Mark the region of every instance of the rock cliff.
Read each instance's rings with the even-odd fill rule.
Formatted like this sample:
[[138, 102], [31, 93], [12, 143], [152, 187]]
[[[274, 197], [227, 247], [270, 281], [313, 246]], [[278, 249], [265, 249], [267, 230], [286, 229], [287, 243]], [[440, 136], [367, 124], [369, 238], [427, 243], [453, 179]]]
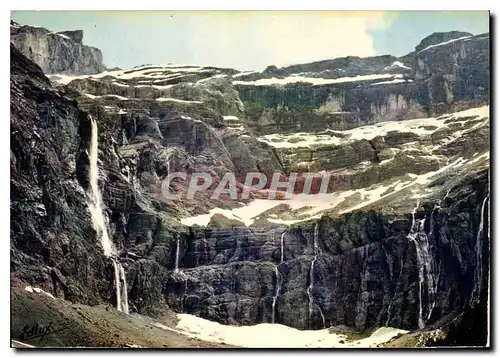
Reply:
[[69, 98], [62, 92], [54, 90], [40, 68], [20, 53], [17, 48], [11, 45], [11, 147], [10, 158], [11, 180], [11, 269], [15, 276], [32, 284], [38, 284], [58, 296], [74, 302], [97, 303], [110, 298], [112, 284], [108, 281], [112, 276], [107, 266], [93, 230], [84, 189], [88, 182], [85, 170], [86, 154], [90, 132], [88, 115], [79, 109], [76, 101]]
[[83, 45], [83, 31], [79, 30], [58, 32], [53, 32], [41, 27], [22, 25], [11, 21], [10, 28], [11, 41], [21, 53], [41, 67], [45, 74], [55, 73], [76, 74], [93, 74], [101, 72], [105, 70], [102, 58], [102, 54], [100, 50], [94, 47]]
[[398, 59], [392, 56], [383, 56], [365, 59], [352, 57], [287, 67], [270, 72], [243, 74], [233, 81], [245, 106], [249, 124], [261, 132], [306, 131], [316, 131], [324, 129], [344, 130], [382, 121], [417, 118], [443, 114], [487, 102], [489, 97], [489, 34], [461, 36], [452, 35], [431, 36], [420, 44], [415, 52]]

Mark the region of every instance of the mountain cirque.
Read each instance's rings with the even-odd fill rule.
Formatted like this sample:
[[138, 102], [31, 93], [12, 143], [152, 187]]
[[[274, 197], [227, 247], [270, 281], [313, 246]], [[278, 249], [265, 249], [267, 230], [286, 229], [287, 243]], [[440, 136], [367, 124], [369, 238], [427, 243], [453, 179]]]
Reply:
[[[145, 65], [126, 70], [104, 71], [99, 52], [83, 49], [81, 32], [63, 33], [61, 38], [46, 30], [11, 24], [11, 51], [11, 233], [12, 275], [69, 301], [90, 304], [115, 302], [111, 264], [106, 260], [93, 231], [85, 201], [88, 178], [89, 113], [98, 122], [100, 182], [111, 234], [126, 272], [131, 311], [154, 316], [168, 308], [226, 324], [278, 323], [303, 330], [340, 326], [368, 332], [384, 325], [406, 330], [446, 325], [451, 338], [462, 325], [484, 327], [488, 294], [489, 202], [489, 34], [448, 33], [431, 35], [407, 56], [349, 57], [256, 72], [192, 65]], [[264, 200], [267, 188], [253, 192], [250, 199], [239, 203], [225, 198], [216, 200], [201, 192], [194, 200], [169, 201], [162, 196], [161, 185], [167, 174], [178, 171], [192, 173], [200, 170], [220, 179], [225, 172], [235, 172], [240, 190], [247, 172], [280, 173], [286, 179], [292, 171], [300, 173], [291, 200]], [[54, 54], [67, 43], [79, 66], [69, 66], [65, 58], [57, 55], [54, 63], [47, 64], [37, 55], [28, 55], [41, 69], [24, 56], [29, 46], [35, 54], [42, 50], [31, 43], [45, 43]], [[328, 194], [317, 194], [318, 183], [314, 182], [310, 196], [300, 195], [305, 173], [331, 174]], [[455, 344], [485, 344], [485, 330], [478, 329], [468, 337], [453, 338]], [[170, 190], [185, 193], [188, 183], [175, 181]]]

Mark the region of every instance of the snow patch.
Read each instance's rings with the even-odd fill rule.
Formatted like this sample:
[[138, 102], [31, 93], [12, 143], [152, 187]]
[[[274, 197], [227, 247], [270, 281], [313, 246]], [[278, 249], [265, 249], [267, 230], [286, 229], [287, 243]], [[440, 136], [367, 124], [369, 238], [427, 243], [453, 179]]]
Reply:
[[108, 97], [116, 98], [120, 100], [128, 100], [130, 99], [122, 96], [121, 96], [113, 94], [102, 95], [102, 96], [90, 94], [91, 93], [82, 93], [87, 97], [92, 99], [105, 98], [110, 98]]
[[40, 288], [30, 286], [26, 286], [25, 289], [27, 292], [34, 293], [41, 293], [46, 295], [53, 299], [55, 299], [55, 297], [50, 293], [45, 291]]
[[410, 67], [403, 65], [405, 64], [399, 61], [395, 61], [389, 66], [385, 67], [385, 70], [402, 69], [407, 69], [407, 70], [411, 69]]
[[255, 199], [247, 205], [234, 209], [225, 209], [217, 208], [211, 209], [209, 213], [180, 219], [181, 224], [188, 226], [198, 225], [203, 226], [207, 226], [214, 214], [220, 214], [229, 219], [241, 221], [247, 226], [252, 225], [256, 218], [262, 213], [284, 202], [280, 200], [275, 200]]
[[166, 101], [182, 103], [187, 104], [201, 104], [204, 102], [198, 101], [183, 100], [175, 98], [174, 98], [160, 97], [162, 98], [157, 98], [156, 101], [161, 102], [166, 102]]
[[317, 78], [312, 77], [294, 76], [290, 76], [282, 79], [278, 78], [269, 78], [261, 79], [254, 81], [233, 81], [233, 84], [238, 85], [268, 86], [271, 85], [283, 85], [302, 82], [314, 85], [320, 85], [342, 83], [352, 82], [367, 81], [382, 79], [392, 79], [401, 77], [401, 75], [385, 74], [374, 74], [372, 75], [360, 75], [353, 77], [345, 77], [333, 79]]
[[430, 45], [419, 51], [418, 53], [421, 53], [429, 49], [445, 45], [461, 40], [469, 39], [473, 36], [466, 36], [462, 37], [450, 40], [436, 44], [432, 45]]
[[[380, 122], [376, 124], [363, 126], [348, 130], [342, 131], [336, 131], [328, 130], [322, 133], [329, 133], [332, 135], [322, 134], [317, 134], [302, 132], [291, 134], [280, 134], [276, 133], [256, 138], [261, 142], [263, 142], [274, 148], [313, 148], [323, 146], [346, 144], [350, 142], [364, 139], [370, 140], [378, 136], [386, 136], [389, 132], [414, 133], [420, 136], [430, 135], [446, 125], [445, 120], [451, 117], [457, 119], [477, 116], [481, 118], [489, 118], [489, 106], [483, 106], [449, 114], [434, 118], [419, 118], [400, 121], [394, 121]], [[451, 137], [456, 138], [460, 137], [464, 131], [454, 131]], [[476, 128], [484, 123], [482, 122], [477, 124], [468, 130]]]
[[369, 85], [372, 86], [373, 86], [385, 84], [389, 84], [406, 83], [410, 83], [414, 81], [412, 80], [399, 79], [395, 79], [391, 81], [384, 81], [371, 84]]
[[226, 121], [241, 121], [238, 117], [234, 116], [223, 116], [223, 119]]
[[49, 32], [48, 35], [53, 35], [58, 36], [67, 40], [71, 40], [71, 38], [65, 35], [58, 33], [53, 32]]
[[211, 77], [204, 79], [200, 80], [196, 82], [197, 84], [202, 83], [216, 79], [224, 78], [228, 76], [225, 74], [218, 74]]
[[383, 327], [376, 330], [371, 336], [355, 341], [346, 341], [347, 336], [339, 333], [330, 333], [328, 329], [318, 330], [300, 330], [279, 324], [263, 323], [251, 326], [234, 326], [224, 325], [191, 315], [187, 314], [177, 314], [179, 320], [175, 329], [183, 334], [206, 341], [219, 343], [222, 342], [231, 345], [250, 348], [299, 348], [304, 347], [315, 348], [352, 347], [363, 348], [374, 347], [381, 343], [385, 343], [399, 334], [409, 332], [404, 330], [388, 327]]
[[258, 71], [244, 71], [246, 72], [241, 72], [232, 76], [234, 78], [236, 78], [252, 74], [257, 73], [261, 73]]

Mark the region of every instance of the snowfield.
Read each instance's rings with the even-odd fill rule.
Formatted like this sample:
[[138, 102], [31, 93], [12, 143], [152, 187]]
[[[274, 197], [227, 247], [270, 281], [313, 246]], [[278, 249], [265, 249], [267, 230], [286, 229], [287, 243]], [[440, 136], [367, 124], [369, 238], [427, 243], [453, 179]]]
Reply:
[[[471, 118], [474, 120], [480, 118], [489, 119], [489, 106], [483, 106], [458, 112], [447, 114], [437, 117], [411, 119], [403, 121], [394, 121], [380, 122], [376, 124], [358, 127], [350, 130], [340, 131], [327, 130], [319, 134], [301, 132], [292, 134], [271, 134], [256, 138], [274, 148], [311, 148], [323, 146], [339, 145], [362, 139], [370, 140], [378, 136], [384, 136], [393, 131], [404, 133], [414, 133], [420, 135], [430, 135], [440, 129], [447, 126], [446, 121], [453, 118], [460, 122], [463, 117], [463, 121], [472, 120], [469, 117], [477, 116], [478, 118]], [[453, 136], [457, 138], [463, 134], [463, 131], [457, 130]]]
[[261, 79], [254, 81], [233, 81], [233, 84], [238, 85], [261, 86], [279, 85], [283, 85], [302, 82], [314, 85], [321, 85], [341, 83], [365, 81], [394, 79], [403, 77], [403, 75], [397, 74], [396, 75], [390, 74], [376, 74], [372, 75], [361, 75], [353, 77], [345, 77], [333, 79], [317, 78], [311, 77], [295, 76], [291, 76], [284, 78], [271, 78]]
[[399, 334], [407, 333], [409, 331], [388, 327], [379, 328], [368, 337], [353, 341], [348, 340], [346, 335], [339, 333], [330, 333], [328, 329], [318, 330], [300, 330], [279, 324], [263, 323], [251, 326], [230, 326], [221, 324], [188, 314], [177, 314], [179, 320], [175, 329], [179, 333], [206, 341], [220, 343], [249, 348], [335, 348], [340, 347], [363, 348], [375, 347], [379, 344], [387, 342]]
[[[246, 227], [250, 226], [266, 212], [280, 205], [288, 205], [286, 215], [294, 217], [290, 219], [282, 219], [271, 213], [265, 218], [269, 222], [277, 224], [290, 225], [319, 218], [326, 211], [336, 209], [339, 214], [343, 214], [360, 209], [408, 188], [412, 188], [417, 193], [414, 197], [431, 194], [433, 190], [428, 189], [427, 185], [440, 175], [450, 170], [455, 170], [484, 161], [489, 160], [489, 151], [480, 155], [476, 154], [469, 160], [459, 157], [452, 162], [435, 171], [431, 171], [420, 175], [409, 173], [406, 180], [398, 180], [384, 184], [375, 184], [365, 188], [321, 194], [296, 194], [290, 199], [278, 200], [256, 199], [247, 204], [235, 209], [228, 209], [214, 208], [208, 213], [180, 219], [181, 224], [188, 226], [198, 225], [207, 226], [214, 214], [221, 214], [227, 218], [243, 222]], [[340, 208], [336, 208], [343, 204]]]
[[[65, 85], [74, 80], [87, 78], [100, 79], [107, 77], [112, 77], [118, 80], [132, 80], [141, 79], [156, 82], [168, 79], [182, 78], [185, 74], [196, 73], [205, 73], [214, 72], [214, 69], [207, 69], [202, 66], [184, 65], [148, 65], [123, 70], [105, 71], [97, 74], [89, 75], [77, 75], [73, 76], [61, 74], [52, 74], [48, 77], [53, 81]], [[205, 80], [200, 80], [200, 82], [211, 79], [225, 77], [228, 75], [221, 74], [217, 74]]]

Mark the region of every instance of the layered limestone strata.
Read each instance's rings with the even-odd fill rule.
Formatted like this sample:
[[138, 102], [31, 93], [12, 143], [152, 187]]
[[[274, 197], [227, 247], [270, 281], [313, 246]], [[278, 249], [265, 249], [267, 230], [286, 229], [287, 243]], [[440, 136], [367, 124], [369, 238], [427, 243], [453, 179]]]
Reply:
[[10, 28], [10, 40], [21, 53], [41, 67], [45, 74], [55, 73], [76, 74], [92, 74], [104, 71], [106, 68], [103, 63], [102, 51], [94, 47], [83, 45], [82, 41], [83, 37], [83, 31], [79, 30], [58, 32], [53, 32], [41, 27], [22, 25], [11, 21]]

